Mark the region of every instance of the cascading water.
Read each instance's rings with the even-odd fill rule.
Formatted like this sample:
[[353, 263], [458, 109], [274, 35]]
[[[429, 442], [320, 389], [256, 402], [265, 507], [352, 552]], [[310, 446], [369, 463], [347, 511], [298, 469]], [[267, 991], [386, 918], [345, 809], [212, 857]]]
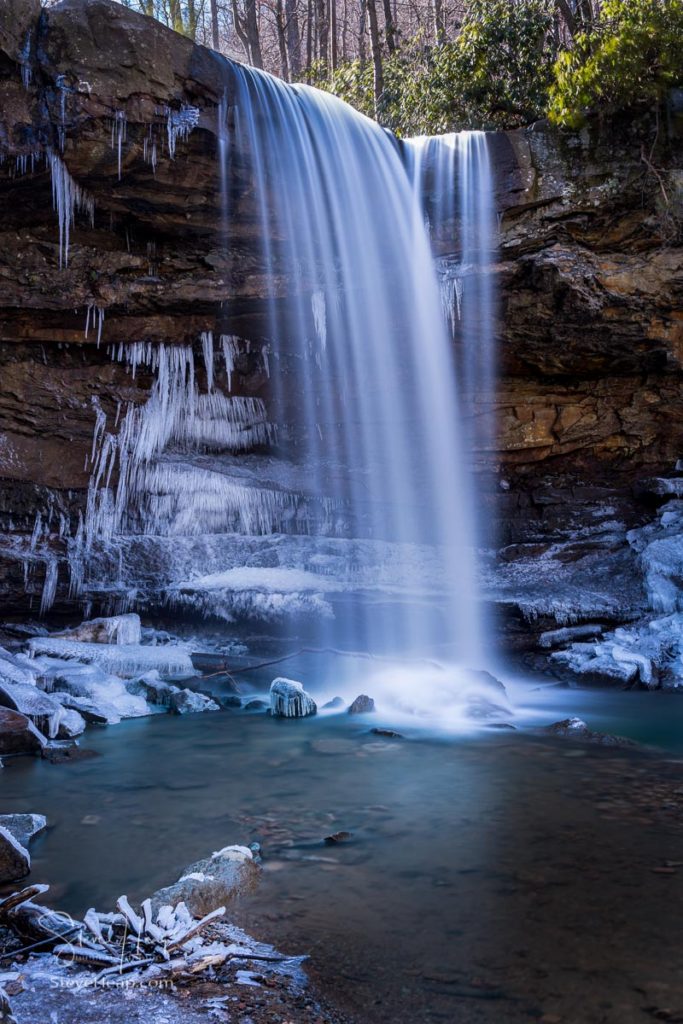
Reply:
[[[268, 411], [262, 401], [231, 395], [234, 368], [244, 342], [231, 335], [201, 335], [207, 393], [200, 392], [192, 348], [125, 346], [111, 355], [153, 371], [156, 379], [146, 406], [129, 409], [115, 433], [100, 427], [87, 518], [71, 551], [76, 590], [81, 586], [84, 560], [101, 557], [100, 575], [131, 575], [123, 567], [140, 557], [139, 543], [125, 537], [174, 538], [155, 567], [167, 579], [166, 601], [226, 618], [302, 611], [316, 615], [317, 645], [392, 657], [391, 671], [373, 678], [374, 695], [403, 709], [441, 712], [468, 672], [484, 663], [475, 551], [477, 510], [470, 475], [465, 469], [465, 448], [475, 440], [462, 426], [461, 404], [489, 380], [492, 301], [482, 274], [475, 289], [464, 286], [464, 312], [466, 353], [458, 368], [442, 305], [444, 283], [440, 288], [425, 222], [462, 221], [461, 260], [444, 264], [453, 288], [491, 250], [490, 182], [484, 137], [477, 133], [405, 144], [332, 96], [304, 86], [292, 87], [253, 69], [232, 66], [225, 100], [217, 110], [224, 244], [229, 249], [236, 188], [246, 180], [256, 197], [267, 314], [265, 336], [256, 343], [270, 376]], [[448, 671], [425, 671], [425, 658], [453, 665]], [[213, 367], [222, 357], [228, 394], [224, 394]], [[269, 448], [269, 455], [237, 455], [255, 445]], [[460, 211], [446, 207], [459, 181]], [[110, 494], [113, 461], [118, 461], [118, 489]], [[329, 678], [339, 679], [339, 663], [329, 666]]]

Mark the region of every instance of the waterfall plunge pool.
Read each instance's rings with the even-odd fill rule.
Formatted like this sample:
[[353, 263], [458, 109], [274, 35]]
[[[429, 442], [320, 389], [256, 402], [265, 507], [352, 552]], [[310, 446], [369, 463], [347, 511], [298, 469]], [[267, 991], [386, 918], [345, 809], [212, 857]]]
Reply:
[[[92, 904], [104, 910], [123, 892], [136, 901], [178, 876], [187, 864], [228, 843], [262, 843], [264, 872], [259, 890], [231, 909], [238, 923], [257, 936], [311, 956], [311, 973], [326, 993], [357, 1022], [556, 1020], [622, 1022], [648, 1020], [644, 1007], [680, 1006], [682, 991], [678, 964], [680, 871], [682, 831], [683, 748], [674, 749], [683, 707], [675, 695], [537, 688], [537, 682], [512, 684], [518, 724], [545, 724], [571, 713], [583, 716], [592, 728], [624, 734], [670, 748], [654, 754], [590, 747], [524, 732], [482, 732], [457, 738], [416, 733], [401, 740], [380, 738], [368, 731], [385, 719], [340, 714], [296, 721], [227, 712], [184, 717], [156, 716], [86, 733], [81, 743], [102, 756], [62, 766], [20, 758], [6, 763], [4, 811], [46, 813], [51, 827], [33, 846], [32, 882], [49, 881], [53, 905], [80, 915]], [[325, 846], [323, 837], [341, 830], [352, 833], [348, 842]]]

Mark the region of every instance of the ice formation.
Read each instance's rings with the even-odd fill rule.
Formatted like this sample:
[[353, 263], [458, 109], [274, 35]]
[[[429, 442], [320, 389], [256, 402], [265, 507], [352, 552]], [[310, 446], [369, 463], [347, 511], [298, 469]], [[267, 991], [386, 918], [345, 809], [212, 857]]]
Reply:
[[170, 158], [175, 159], [176, 147], [178, 139], [184, 140], [188, 138], [191, 132], [197, 125], [199, 121], [200, 112], [195, 106], [184, 105], [177, 111], [169, 110], [167, 114], [167, 128], [168, 150]]
[[90, 223], [94, 226], [94, 201], [72, 178], [60, 156], [49, 149], [47, 156], [51, 172], [52, 184], [53, 205], [57, 213], [59, 228], [59, 264], [60, 268], [68, 266], [70, 235], [70, 230], [74, 223], [76, 210], [83, 212], [89, 217]]

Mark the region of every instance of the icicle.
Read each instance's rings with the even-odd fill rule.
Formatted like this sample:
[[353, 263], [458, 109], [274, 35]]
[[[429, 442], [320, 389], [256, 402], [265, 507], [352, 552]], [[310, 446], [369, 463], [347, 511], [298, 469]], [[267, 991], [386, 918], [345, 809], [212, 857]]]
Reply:
[[42, 533], [42, 515], [40, 511], [36, 512], [34, 525], [30, 541], [30, 551], [35, 551], [39, 539]]
[[52, 182], [53, 205], [57, 212], [59, 228], [59, 267], [68, 266], [70, 229], [74, 222], [76, 209], [85, 212], [89, 217], [92, 227], [94, 223], [94, 201], [72, 178], [62, 160], [56, 153], [48, 150], [48, 158], [50, 166]]
[[32, 80], [31, 53], [31, 31], [29, 30], [26, 37], [25, 42], [20, 54], [21, 74], [22, 82], [24, 89], [28, 90]]
[[239, 338], [233, 335], [221, 335], [220, 338], [228, 383], [228, 391], [232, 391], [232, 376], [235, 366], [235, 360], [239, 352], [240, 347]]
[[261, 351], [263, 365], [267, 378], [271, 378], [270, 377], [269, 350], [267, 345], [263, 345]]
[[97, 336], [96, 347], [100, 347], [103, 325], [105, 317], [105, 310], [93, 303], [88, 303], [87, 308], [84, 336], [85, 340], [87, 340], [91, 324], [91, 319], [94, 327], [95, 319], [97, 323]]
[[214, 365], [214, 353], [213, 334], [210, 330], [201, 334], [201, 341], [205, 366], [207, 379], [207, 389], [210, 393], [213, 389]]
[[191, 132], [198, 124], [200, 113], [199, 109], [185, 104], [177, 111], [169, 110], [167, 114], [167, 130], [169, 155], [171, 159], [175, 158], [177, 139], [186, 140]]
[[41, 598], [40, 615], [42, 616], [51, 609], [55, 601], [58, 582], [58, 562], [56, 558], [52, 557], [47, 559], [45, 565], [45, 575]]
[[127, 132], [127, 121], [125, 111], [116, 111], [112, 126], [111, 141], [112, 149], [117, 148], [118, 179], [120, 182], [122, 175], [122, 143], [126, 140]]
[[327, 341], [327, 326], [326, 303], [325, 293], [321, 291], [315, 291], [311, 297], [311, 304], [316, 333], [322, 349], [325, 350]]

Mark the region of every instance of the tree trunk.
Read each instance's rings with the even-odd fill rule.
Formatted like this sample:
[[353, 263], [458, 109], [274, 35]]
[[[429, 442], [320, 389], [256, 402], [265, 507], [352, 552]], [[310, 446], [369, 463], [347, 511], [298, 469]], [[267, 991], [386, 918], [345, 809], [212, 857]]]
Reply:
[[329, 24], [327, 16], [327, 0], [317, 0], [316, 7], [317, 36], [318, 40], [318, 55], [320, 59], [327, 62], [329, 58], [328, 52]]
[[434, 0], [433, 6], [434, 20], [434, 33], [435, 43], [438, 45], [445, 41], [445, 28], [443, 6], [443, 0]]
[[396, 51], [396, 36], [395, 25], [392, 10], [391, 0], [383, 0], [384, 13], [385, 19], [385, 35], [387, 47], [390, 55]]
[[250, 63], [257, 68], [263, 68], [263, 62], [260, 39], [257, 15], [257, 0], [245, 0], [245, 27], [248, 44], [248, 50]]
[[366, 61], [366, 24], [367, 0], [360, 0], [358, 44], [359, 62], [362, 69], [365, 65]]
[[276, 0], [276, 29], [280, 62], [280, 72], [281, 76], [284, 81], [290, 81], [290, 76], [287, 49], [285, 20], [283, 0]]
[[338, 50], [337, 27], [337, 13], [336, 6], [337, 0], [329, 0], [330, 32], [330, 55], [329, 62], [330, 72], [332, 72], [338, 67]]
[[211, 27], [212, 33], [212, 46], [214, 50], [218, 51], [220, 42], [219, 37], [218, 5], [216, 0], [210, 0]]
[[367, 6], [373, 64], [373, 77], [375, 112], [376, 119], [380, 121], [381, 99], [384, 90], [382, 56], [377, 15], [376, 0], [367, 0]]
[[285, 0], [286, 37], [289, 67], [291, 79], [295, 81], [298, 80], [301, 74], [301, 42], [299, 32], [299, 26], [297, 6], [296, 0]]

